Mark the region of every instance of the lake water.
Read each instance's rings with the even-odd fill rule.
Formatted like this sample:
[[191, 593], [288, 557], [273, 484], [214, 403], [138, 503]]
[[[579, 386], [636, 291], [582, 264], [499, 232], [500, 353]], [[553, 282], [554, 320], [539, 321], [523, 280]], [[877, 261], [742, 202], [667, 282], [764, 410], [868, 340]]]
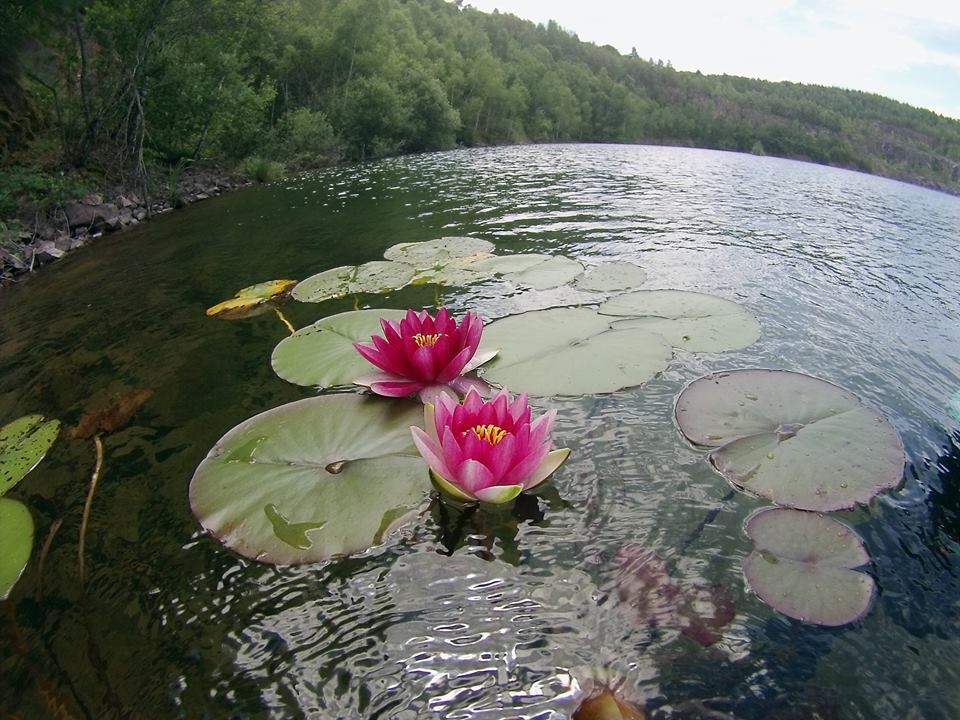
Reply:
[[[0, 619], [0, 716], [49, 717], [52, 701], [81, 718], [566, 718], [592, 678], [618, 683], [655, 718], [960, 718], [960, 430], [946, 409], [960, 382], [960, 199], [891, 181], [795, 162], [708, 151], [627, 146], [542, 146], [448, 152], [325, 171], [213, 199], [84, 248], [0, 294], [0, 424], [35, 411], [75, 424], [88, 404], [140, 386], [155, 391], [126, 428], [106, 437], [104, 467], [87, 537], [88, 591], [79, 592], [77, 541], [86, 488], [95, 457], [92, 442], [60, 439], [43, 462], [10, 494], [30, 506], [38, 529], [32, 560]], [[676, 288], [717, 294], [747, 307], [761, 321], [761, 340], [742, 351], [677, 354], [665, 372], [641, 387], [585, 398], [534, 399], [536, 412], [556, 407], [555, 439], [573, 454], [539, 498], [457, 519], [436, 504], [398, 535], [363, 555], [320, 566], [272, 567], [241, 559], [198, 531], [186, 494], [193, 471], [219, 437], [246, 417], [312, 393], [274, 376], [268, 357], [287, 332], [271, 313], [235, 323], [206, 318], [204, 310], [249, 284], [378, 259], [391, 244], [462, 235], [491, 239], [500, 253], [560, 253], [584, 262], [627, 261], [647, 269], [646, 289]], [[781, 616], [745, 590], [739, 563], [752, 549], [741, 528], [746, 515], [766, 503], [735, 493], [672, 424], [672, 402], [687, 382], [713, 369], [760, 366], [804, 371], [846, 387], [883, 413], [900, 432], [907, 452], [905, 483], [861, 509], [837, 514], [864, 538], [879, 593], [868, 616], [846, 627], [825, 629]], [[718, 642], [704, 648], [673, 628], [636, 625], [616, 600], [616, 553], [630, 543], [656, 550], [678, 580], [722, 585], [733, 599], [737, 614]], [[573, 290], [500, 294], [478, 285], [442, 295], [454, 315], [473, 308], [489, 319], [535, 307], [581, 302]], [[399, 308], [433, 306], [436, 289], [417, 285], [383, 296], [361, 296], [362, 306]], [[284, 311], [296, 327], [354, 307], [354, 297], [318, 304], [290, 303]], [[41, 548], [59, 519], [41, 574]]]

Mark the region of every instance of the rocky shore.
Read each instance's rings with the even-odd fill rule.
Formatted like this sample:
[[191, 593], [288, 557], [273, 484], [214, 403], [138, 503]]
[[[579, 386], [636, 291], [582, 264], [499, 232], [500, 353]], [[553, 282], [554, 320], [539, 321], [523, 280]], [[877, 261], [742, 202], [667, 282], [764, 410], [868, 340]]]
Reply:
[[25, 210], [15, 220], [20, 230], [15, 234], [8, 233], [0, 247], [0, 287], [16, 281], [19, 277], [61, 257], [71, 250], [81, 247], [106, 234], [120, 231], [148, 220], [151, 216], [177, 209], [252, 183], [250, 179], [219, 170], [188, 168], [173, 186], [167, 181], [152, 184], [149, 196], [140, 189], [120, 185], [67, 202], [43, 213]]

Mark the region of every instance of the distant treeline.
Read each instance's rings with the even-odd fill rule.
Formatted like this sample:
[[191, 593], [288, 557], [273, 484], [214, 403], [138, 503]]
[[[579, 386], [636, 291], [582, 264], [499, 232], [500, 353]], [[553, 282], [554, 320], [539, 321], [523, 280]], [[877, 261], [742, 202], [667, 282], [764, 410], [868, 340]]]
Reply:
[[295, 168], [460, 146], [569, 141], [674, 144], [768, 154], [857, 169], [960, 193], [960, 122], [866, 92], [678, 71], [663, 62], [587, 43], [552, 22], [544, 26], [503, 14], [487, 14], [444, 0], [6, 0], [0, 7], [0, 162], [8, 174], [76, 169], [105, 180], [141, 178], [155, 168], [171, 168], [198, 159], [233, 165], [254, 156]]

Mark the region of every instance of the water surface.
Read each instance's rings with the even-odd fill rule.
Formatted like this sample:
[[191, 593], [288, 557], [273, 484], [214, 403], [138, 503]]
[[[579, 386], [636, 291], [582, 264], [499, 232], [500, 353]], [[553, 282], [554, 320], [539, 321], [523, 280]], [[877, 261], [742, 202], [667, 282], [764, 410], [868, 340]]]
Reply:
[[[94, 456], [91, 442], [62, 440], [11, 495], [29, 504], [38, 526], [33, 560], [7, 606], [0, 636], [0, 715], [46, 717], [53, 698], [79, 717], [264, 718], [565, 718], [590, 677], [618, 681], [656, 717], [829, 718], [955, 718], [960, 711], [960, 435], [945, 406], [960, 384], [960, 199], [891, 181], [794, 162], [708, 151], [624, 146], [545, 146], [440, 153], [325, 171], [212, 199], [79, 251], [0, 294], [0, 423], [36, 411], [74, 423], [89, 404], [136, 386], [155, 390], [128, 428], [106, 437], [106, 464], [90, 522], [87, 593], [79, 593], [76, 554], [81, 511]], [[467, 234], [496, 242], [498, 253], [557, 252], [585, 262], [632, 261], [648, 270], [647, 287], [709, 292], [740, 302], [761, 320], [761, 340], [737, 352], [678, 354], [665, 372], [644, 386], [606, 395], [535, 400], [537, 411], [557, 407], [556, 437], [574, 453], [544, 493], [510, 508], [463, 517], [436, 503], [405, 531], [369, 553], [322, 566], [269, 568], [237, 557], [198, 532], [186, 499], [193, 469], [221, 435], [246, 417], [312, 393], [275, 377], [268, 356], [286, 330], [271, 314], [235, 323], [208, 319], [203, 310], [252, 283], [381, 258], [388, 245]], [[807, 371], [848, 388], [886, 415], [903, 436], [909, 460], [904, 485], [856, 511], [838, 514], [864, 537], [880, 593], [869, 615], [848, 627], [825, 629], [789, 620], [745, 591], [739, 564], [751, 549], [740, 525], [762, 502], [735, 493], [677, 433], [671, 417], [673, 399], [688, 381], [711, 370], [749, 365]], [[616, 552], [631, 542], [656, 550], [679, 580], [722, 585], [733, 597], [738, 614], [719, 642], [705, 649], [674, 629], [637, 627], [616, 601]], [[530, 308], [584, 301], [572, 290], [504, 294], [497, 284], [445, 291], [442, 299], [457, 315], [470, 308], [491, 319]], [[362, 306], [431, 307], [435, 289], [422, 286], [358, 299]], [[297, 327], [355, 306], [350, 298], [316, 305], [290, 304], [285, 311]], [[53, 523], [62, 519], [40, 578], [39, 555]]]

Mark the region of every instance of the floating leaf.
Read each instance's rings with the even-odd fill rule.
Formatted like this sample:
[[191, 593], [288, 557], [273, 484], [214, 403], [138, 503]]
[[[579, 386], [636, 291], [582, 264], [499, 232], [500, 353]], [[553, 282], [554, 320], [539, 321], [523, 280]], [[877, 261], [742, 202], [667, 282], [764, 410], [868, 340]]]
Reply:
[[429, 241], [396, 244], [387, 249], [384, 253], [385, 260], [404, 263], [420, 269], [428, 268], [434, 265], [446, 265], [451, 259], [469, 259], [476, 260], [487, 256], [494, 252], [495, 246], [489, 241], [471, 237], [446, 237]]
[[351, 384], [356, 379], [377, 369], [361, 356], [353, 346], [354, 342], [370, 340], [373, 334], [382, 335], [380, 319], [401, 320], [406, 313], [400, 310], [373, 309], [341, 313], [330, 316], [299, 330], [279, 343], [274, 349], [271, 360], [272, 367], [279, 377], [294, 384], [324, 388]]
[[853, 507], [900, 483], [905, 458], [902, 443], [896, 430], [876, 412], [863, 406], [855, 395], [826, 381], [796, 372], [761, 369], [745, 369], [712, 374], [691, 382], [676, 399], [675, 418], [682, 433], [694, 444], [718, 447], [709, 456], [710, 463], [736, 487], [769, 499], [778, 504], [805, 510], [828, 511]]
[[644, 383], [665, 368], [672, 354], [672, 349], [662, 337], [639, 329], [611, 330], [607, 319], [590, 310], [577, 308], [554, 308], [507, 317], [490, 324], [485, 330], [480, 350], [498, 348], [500, 352], [483, 373], [484, 379], [514, 391], [544, 396], [564, 394], [571, 395], [610, 392]]
[[415, 269], [408, 264], [384, 261], [372, 261], [358, 266], [344, 266], [331, 269], [309, 277], [299, 283], [292, 291], [292, 297], [302, 302], [320, 302], [349, 295], [363, 293], [380, 293], [389, 292], [404, 287], [412, 281], [415, 275]]
[[619, 290], [629, 290], [640, 286], [647, 280], [647, 274], [642, 268], [629, 262], [609, 262], [587, 268], [583, 275], [575, 279], [575, 284], [578, 288], [591, 291], [604, 292]]
[[499, 276], [516, 283], [527, 285], [539, 290], [543, 290], [560, 286], [572, 281], [584, 272], [584, 267], [580, 262], [564, 256], [533, 254], [517, 254], [513, 255], [491, 257], [474, 263], [470, 268], [476, 272]]
[[868, 612], [875, 590], [875, 584], [871, 577], [853, 569], [868, 563], [869, 557], [861, 540], [849, 526], [820, 514], [782, 508], [765, 508], [753, 513], [745, 522], [745, 533], [754, 541], [755, 549], [743, 562], [743, 570], [749, 586], [766, 604], [791, 617], [822, 625], [837, 626], [855, 621]]
[[232, 298], [222, 302], [207, 309], [206, 314], [212, 317], [217, 317], [221, 319], [234, 320], [253, 316], [264, 312], [270, 308], [272, 303], [277, 303], [287, 299], [292, 288], [297, 284], [297, 280], [285, 279], [280, 279], [259, 283], [242, 289]]
[[114, 432], [124, 427], [137, 409], [153, 395], [153, 390], [145, 388], [131, 390], [115, 398], [106, 406], [92, 410], [87, 410], [81, 417], [77, 426], [69, 429], [68, 434], [72, 439], [89, 439], [98, 434]]
[[616, 580], [619, 600], [637, 625], [676, 628], [702, 646], [708, 646], [720, 640], [723, 628], [733, 620], [735, 611], [729, 592], [721, 585], [679, 582], [671, 577], [663, 561], [653, 550], [634, 544], [629, 544], [620, 548], [617, 554], [618, 566]]
[[418, 403], [344, 394], [305, 399], [269, 410], [238, 425], [221, 438], [196, 470], [190, 485], [190, 504], [201, 526], [238, 554], [264, 562], [279, 564], [315, 562], [362, 551], [382, 541], [386, 534], [415, 515], [430, 489], [427, 471], [412, 442], [409, 426], [423, 423], [423, 406]]
[[662, 335], [675, 347], [692, 351], [713, 352], [737, 349], [749, 346], [759, 338], [760, 328], [756, 319], [737, 303], [713, 295], [679, 290], [640, 290], [613, 298], [600, 306], [598, 313], [626, 318], [613, 323], [614, 328], [641, 328]]
[[60, 422], [56, 420], [45, 421], [39, 413], [18, 418], [0, 428], [0, 496], [15, 485], [41, 461], [55, 440], [60, 428]]
[[8, 498], [0, 498], [0, 559], [0, 600], [5, 600], [25, 568], [31, 554], [34, 534], [34, 524], [28, 508], [18, 501]]

